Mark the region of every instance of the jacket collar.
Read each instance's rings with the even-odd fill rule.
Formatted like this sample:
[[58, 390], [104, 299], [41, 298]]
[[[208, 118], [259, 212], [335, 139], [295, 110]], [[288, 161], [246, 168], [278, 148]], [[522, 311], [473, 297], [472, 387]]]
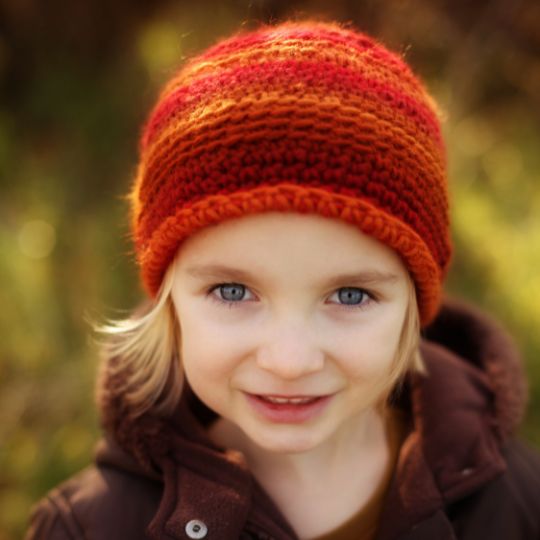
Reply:
[[498, 323], [481, 311], [461, 301], [447, 299], [436, 320], [424, 331], [421, 350], [427, 369], [427, 376], [416, 375], [407, 377], [403, 394], [409, 401], [414, 428], [404, 443], [399, 456], [396, 472], [388, 494], [377, 539], [404, 538], [423, 538], [422, 530], [427, 531], [425, 538], [453, 539], [454, 535], [444, 512], [446, 506], [472, 493], [504, 471], [506, 466], [500, 450], [513, 434], [523, 417], [526, 401], [526, 384], [520, 357], [511, 339]]
[[[505, 464], [501, 455], [492, 406], [494, 396], [489, 381], [482, 372], [473, 367], [466, 366], [459, 358], [440, 346], [424, 341], [421, 348], [428, 372], [428, 377], [416, 375], [408, 379], [406, 385], [414, 426], [401, 448], [394, 477], [389, 490], [381, 519], [378, 540], [398, 538], [414, 530], [421, 539], [419, 525], [430, 519], [431, 538], [452, 539], [451, 528], [447, 522], [448, 534], [443, 534], [444, 508], [449, 504], [473, 492], [505, 470]], [[439, 535], [432, 534], [435, 525]]]
[[[164, 491], [158, 510], [146, 531], [150, 540], [175, 539], [186, 539], [185, 526], [194, 519], [202, 521], [212, 533], [212, 538], [240, 539], [247, 526], [256, 537], [289, 540], [297, 538], [294, 532], [267, 494], [250, 473], [243, 455], [239, 452], [218, 447], [207, 436], [204, 425], [216, 416], [194, 395], [190, 387], [186, 385], [176, 415], [168, 421], [168, 429], [155, 429], [143, 452], [154, 449], [151, 459], [147, 457], [141, 458], [141, 447], [128, 452], [110, 435], [99, 441], [96, 450], [96, 464], [114, 466], [132, 474], [136, 474], [164, 483]], [[145, 425], [142, 429], [150, 429]]]
[[[395, 474], [386, 499], [377, 539], [406, 538], [431, 538], [454, 539], [450, 524], [444, 514], [445, 506], [473, 492], [506, 469], [500, 449], [519, 423], [525, 405], [525, 387], [520, 360], [509, 338], [491, 319], [462, 303], [446, 301], [437, 319], [426, 329], [421, 349], [427, 368], [427, 376], [409, 373], [396, 400], [397, 405], [409, 411], [413, 426], [401, 449]], [[139, 473], [161, 478], [164, 483], [164, 494], [158, 511], [149, 528], [151, 538], [186, 538], [184, 528], [191, 519], [201, 519], [221, 538], [239, 538], [246, 522], [255, 530], [264, 530], [273, 539], [295, 539], [295, 535], [274, 504], [250, 474], [241, 454], [216, 447], [207, 437], [204, 426], [214, 415], [186, 388], [176, 415], [167, 421], [146, 417], [128, 425], [116, 416], [107, 425], [117, 427], [113, 437], [130, 457], [128, 467], [139, 467]], [[110, 440], [98, 453], [98, 461], [123, 466], [124, 458], [113, 457], [111, 449], [119, 446]], [[114, 415], [114, 407], [104, 411]]]

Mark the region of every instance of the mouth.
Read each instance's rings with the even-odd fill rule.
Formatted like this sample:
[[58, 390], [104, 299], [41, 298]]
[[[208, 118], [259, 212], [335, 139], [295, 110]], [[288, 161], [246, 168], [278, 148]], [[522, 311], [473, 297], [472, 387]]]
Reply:
[[247, 400], [257, 414], [272, 422], [281, 423], [300, 423], [312, 419], [322, 413], [325, 408], [331, 400], [334, 395], [279, 395], [255, 394], [245, 393]]
[[254, 395], [259, 399], [260, 399], [269, 403], [278, 404], [304, 405], [315, 401], [325, 396], [287, 396], [265, 395]]

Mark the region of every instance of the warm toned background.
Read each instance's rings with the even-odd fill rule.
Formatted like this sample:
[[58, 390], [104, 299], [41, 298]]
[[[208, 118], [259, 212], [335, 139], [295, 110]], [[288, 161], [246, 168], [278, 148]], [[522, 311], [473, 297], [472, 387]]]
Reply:
[[139, 127], [158, 89], [181, 60], [242, 27], [293, 16], [317, 15], [354, 23], [405, 54], [446, 110], [456, 256], [448, 289], [469, 298], [496, 314], [515, 335], [525, 358], [532, 396], [523, 435], [540, 447], [540, 37], [540, 3], [536, 0], [428, 0], [236, 1], [206, 2], [102, 0], [0, 0], [0, 540], [21, 538], [31, 504], [55, 484], [89, 462], [98, 432], [92, 389], [97, 355], [84, 317], [118, 316], [118, 310], [130, 310], [141, 297], [129, 244], [125, 204], [120, 197], [128, 190], [135, 167]]

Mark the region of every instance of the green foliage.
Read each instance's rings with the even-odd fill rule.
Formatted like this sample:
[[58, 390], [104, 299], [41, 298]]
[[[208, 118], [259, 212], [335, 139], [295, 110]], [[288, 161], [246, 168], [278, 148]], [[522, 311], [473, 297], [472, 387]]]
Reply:
[[540, 339], [536, 330], [540, 325], [540, 194], [537, 180], [540, 167], [540, 160], [536, 150], [540, 141], [536, 120], [523, 105], [505, 103], [493, 108], [480, 109], [457, 124], [448, 126], [448, 135], [453, 183], [453, 226], [456, 253], [448, 284], [448, 290], [465, 297], [497, 315], [514, 337], [522, 352], [531, 389], [529, 412], [523, 427], [523, 435], [540, 447], [540, 431], [538, 427], [540, 419], [540, 370], [535, 360], [540, 356]]

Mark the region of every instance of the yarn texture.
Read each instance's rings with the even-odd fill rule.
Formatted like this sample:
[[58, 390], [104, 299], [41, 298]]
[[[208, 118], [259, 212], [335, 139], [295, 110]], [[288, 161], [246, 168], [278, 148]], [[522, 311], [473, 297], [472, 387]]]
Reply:
[[132, 232], [142, 281], [149, 295], [156, 296], [166, 270], [184, 239], [203, 228], [229, 219], [267, 211], [314, 213], [350, 223], [398, 252], [415, 282], [422, 326], [430, 322], [438, 311], [443, 283], [451, 258], [445, 150], [436, 105], [424, 86], [401, 57], [363, 33], [335, 23], [308, 20], [265, 26], [224, 39], [189, 61], [165, 84], [141, 132], [139, 168], [130, 192]]

